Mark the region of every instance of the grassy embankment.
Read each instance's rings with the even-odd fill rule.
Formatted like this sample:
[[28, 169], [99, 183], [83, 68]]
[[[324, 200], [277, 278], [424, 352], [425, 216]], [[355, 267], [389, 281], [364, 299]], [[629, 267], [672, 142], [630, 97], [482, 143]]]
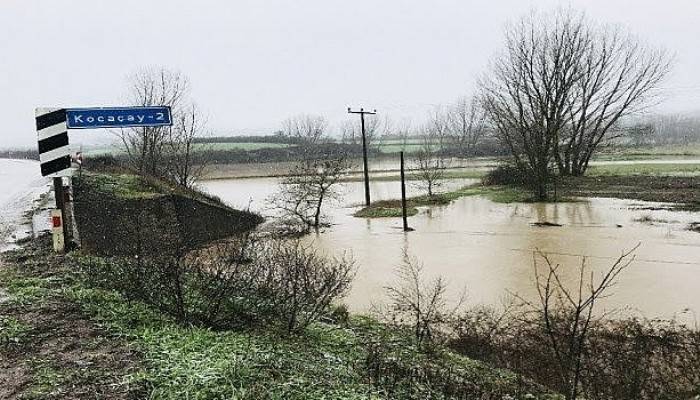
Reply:
[[[640, 164], [631, 164], [599, 165], [591, 166], [586, 176], [582, 177], [562, 179], [558, 184], [559, 197], [557, 201], [569, 201], [577, 197], [605, 197], [671, 203], [679, 210], [700, 211], [700, 164]], [[532, 195], [524, 188], [512, 186], [491, 186], [473, 185], [431, 197], [421, 196], [408, 199], [409, 216], [417, 213], [416, 207], [425, 206], [445, 205], [458, 198], [467, 196], [482, 195], [497, 203], [532, 202]], [[377, 201], [369, 207], [359, 210], [354, 216], [367, 218], [384, 217], [401, 217], [400, 200]], [[462, 171], [450, 171], [445, 179], [477, 178], [485, 176], [485, 172], [466, 169]], [[396, 180], [396, 176], [384, 176], [381, 180]]]
[[[48, 239], [26, 243], [23, 249], [5, 254], [0, 272], [0, 398], [55, 398], [94, 397], [108, 399], [146, 398], [161, 399], [210, 399], [227, 398], [250, 399], [360, 399], [402, 398], [409, 399], [442, 398], [447, 389], [470, 394], [461, 398], [505, 397], [520, 398], [526, 393], [535, 393], [538, 398], [548, 398], [539, 387], [513, 374], [455, 354], [439, 346], [426, 350], [417, 346], [408, 333], [385, 326], [368, 317], [337, 318], [314, 324], [301, 334], [287, 335], [270, 328], [254, 327], [232, 331], [216, 331], [203, 327], [183, 325], [137, 301], [128, 301], [118, 293], [93, 287], [83, 272], [83, 266], [96, 256], [77, 252], [64, 257], [50, 253]], [[104, 177], [98, 180], [101, 190], [125, 197], [153, 197], [159, 193], [136, 178], [122, 176], [111, 179]]]

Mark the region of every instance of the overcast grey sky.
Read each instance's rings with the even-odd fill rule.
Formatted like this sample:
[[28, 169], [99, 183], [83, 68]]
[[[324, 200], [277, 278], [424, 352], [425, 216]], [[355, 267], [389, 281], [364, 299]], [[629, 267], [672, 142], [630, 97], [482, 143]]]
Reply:
[[[35, 145], [33, 111], [36, 106], [117, 106], [125, 96], [126, 75], [142, 66], [163, 66], [181, 71], [190, 78], [195, 100], [208, 115], [210, 128], [217, 134], [267, 133], [278, 129], [282, 120], [297, 113], [318, 113], [337, 123], [346, 118], [345, 107], [362, 105], [398, 119], [405, 117], [421, 118], [436, 104], [449, 102], [472, 91], [479, 74], [483, 73], [490, 57], [503, 46], [502, 25], [516, 19], [534, 7], [545, 10], [561, 5], [584, 11], [594, 19], [623, 25], [654, 45], [665, 46], [676, 55], [675, 69], [664, 84], [666, 101], [660, 106], [662, 111], [691, 111], [700, 109], [700, 1], [696, 0], [489, 0], [373, 1], [295, 0], [206, 1], [150, 0], [0, 0], [0, 115], [3, 125], [1, 147]], [[106, 136], [107, 132], [95, 131], [88, 134]]]

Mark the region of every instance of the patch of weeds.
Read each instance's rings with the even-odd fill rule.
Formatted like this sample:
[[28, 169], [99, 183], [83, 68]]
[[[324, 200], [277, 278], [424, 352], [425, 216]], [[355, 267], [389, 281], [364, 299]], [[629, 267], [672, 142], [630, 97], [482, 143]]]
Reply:
[[138, 176], [130, 174], [111, 174], [83, 173], [82, 177], [75, 182], [76, 186], [85, 186], [86, 190], [90, 190], [89, 188], [114, 196], [127, 199], [146, 198], [151, 198], [159, 195], [158, 190], [151, 184], [144, 179]]
[[42, 301], [51, 294], [52, 290], [47, 287], [47, 282], [45, 279], [30, 277], [21, 277], [16, 275], [8, 274], [12, 278], [7, 280], [6, 286], [7, 292], [11, 297], [10, 302], [17, 304], [25, 304]]
[[66, 394], [66, 389], [61, 387], [66, 383], [67, 379], [62, 370], [56, 367], [49, 360], [38, 360], [32, 362], [33, 376], [33, 380], [29, 389], [23, 397], [26, 399], [44, 399], [48, 397], [54, 397], [62, 394]]
[[27, 333], [31, 330], [30, 326], [20, 321], [13, 317], [8, 317], [0, 316], [0, 349], [7, 348], [18, 345], [25, 341]]
[[672, 222], [670, 221], [665, 219], [655, 218], [650, 214], [646, 214], [634, 219], [635, 223], [636, 222], [647, 224], [652, 224], [652, 225], [657, 223], [666, 224]]
[[[402, 217], [402, 211], [401, 207], [388, 207], [370, 206], [362, 209], [353, 214], [353, 216], [361, 218], [387, 218]], [[409, 207], [411, 208], [407, 208], [407, 216], [413, 216], [418, 213], [418, 209], [414, 207]]]
[[[483, 196], [496, 203], [526, 203], [537, 202], [532, 196], [531, 192], [526, 189], [515, 186], [477, 186], [469, 185], [454, 191], [436, 194], [432, 196], [425, 195], [407, 198], [408, 216], [416, 215], [418, 211], [415, 207], [422, 207], [446, 205], [462, 197], [473, 196]], [[362, 209], [353, 214], [356, 217], [369, 218], [402, 217], [401, 200], [382, 200], [374, 202], [368, 207]], [[578, 200], [566, 197], [561, 197], [556, 200], [549, 202], [573, 202]]]

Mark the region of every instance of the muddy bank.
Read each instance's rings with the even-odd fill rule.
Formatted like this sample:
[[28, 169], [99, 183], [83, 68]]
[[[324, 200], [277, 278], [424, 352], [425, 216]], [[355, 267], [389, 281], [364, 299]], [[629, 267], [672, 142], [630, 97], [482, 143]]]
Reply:
[[74, 179], [75, 212], [82, 247], [87, 251], [105, 255], [127, 255], [170, 252], [183, 248], [193, 248], [217, 240], [250, 230], [262, 222], [262, 217], [256, 214], [233, 209], [222, 204], [215, 199], [193, 192], [189, 192], [165, 186], [157, 182], [148, 182], [131, 175], [85, 174], [82, 179]]

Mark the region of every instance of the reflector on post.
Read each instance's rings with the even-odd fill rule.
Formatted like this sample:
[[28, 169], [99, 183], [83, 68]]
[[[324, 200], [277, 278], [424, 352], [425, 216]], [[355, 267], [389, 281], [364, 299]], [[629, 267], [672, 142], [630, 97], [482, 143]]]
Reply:
[[63, 230], [62, 210], [58, 209], [52, 209], [51, 212], [52, 229], [53, 243], [54, 251], [60, 253], [64, 252], [65, 246], [65, 240]]

